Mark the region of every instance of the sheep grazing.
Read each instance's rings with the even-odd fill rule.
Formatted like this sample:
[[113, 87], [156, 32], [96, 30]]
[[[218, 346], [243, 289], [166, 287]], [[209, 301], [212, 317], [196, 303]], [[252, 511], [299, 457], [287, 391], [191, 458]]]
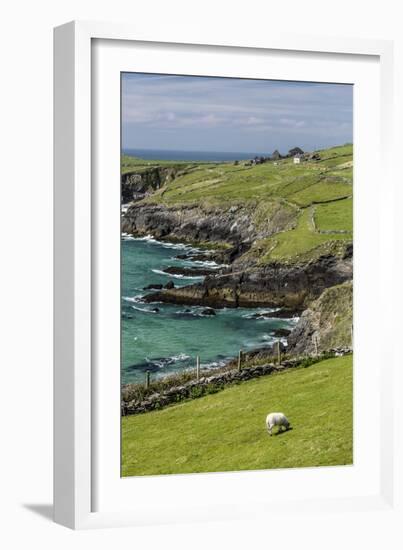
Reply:
[[290, 429], [290, 424], [287, 418], [284, 414], [279, 412], [274, 412], [276, 413], [271, 413], [267, 415], [266, 420], [266, 424], [268, 432], [271, 437], [272, 433], [273, 426], [278, 426], [278, 432], [276, 433], [282, 432], [284, 427], [286, 431]]

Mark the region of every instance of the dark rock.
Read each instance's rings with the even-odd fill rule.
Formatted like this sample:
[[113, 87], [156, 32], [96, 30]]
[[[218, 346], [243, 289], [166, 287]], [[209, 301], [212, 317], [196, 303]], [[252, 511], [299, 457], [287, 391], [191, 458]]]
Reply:
[[291, 332], [292, 331], [287, 329], [281, 328], [277, 328], [279, 329], [276, 329], [272, 332], [273, 336], [278, 337], [287, 337]]
[[174, 281], [168, 281], [164, 287], [166, 289], [174, 289], [175, 287], [174, 283], [172, 282]]
[[124, 204], [140, 200], [150, 193], [155, 191], [173, 179], [181, 170], [183, 173], [183, 167], [179, 166], [167, 167], [151, 167], [141, 171], [133, 169], [133, 171], [122, 174], [121, 179], [121, 189], [122, 203]]
[[302, 311], [313, 300], [319, 297], [326, 288], [345, 282], [352, 278], [352, 258], [348, 257], [342, 258], [330, 255], [324, 255], [307, 263], [293, 264], [287, 264], [271, 263], [265, 266], [218, 274], [210, 275], [201, 283], [173, 289], [168, 292], [158, 292], [144, 297], [144, 302], [160, 301], [180, 304], [208, 306], [213, 308], [230, 307], [258, 307], [281, 308], [281, 312], [271, 312], [270, 317], [286, 318], [292, 317]]
[[198, 267], [180, 267], [172, 266], [164, 269], [164, 273], [167, 273], [172, 275], [176, 275], [191, 276], [193, 277], [210, 275], [215, 271], [208, 268]]
[[157, 313], [161, 312], [159, 311], [161, 310], [157, 307], [155, 307], [150, 310]]
[[299, 317], [302, 313], [301, 309], [294, 310], [284, 308], [276, 311], [271, 311], [269, 315], [271, 319], [272, 318], [291, 319], [295, 317]]
[[163, 285], [161, 284], [151, 284], [143, 288], [143, 290], [151, 290], [153, 289], [158, 290], [163, 288]]
[[206, 308], [201, 311], [201, 315], [210, 316], [215, 316], [216, 314], [215, 310], [212, 308]]

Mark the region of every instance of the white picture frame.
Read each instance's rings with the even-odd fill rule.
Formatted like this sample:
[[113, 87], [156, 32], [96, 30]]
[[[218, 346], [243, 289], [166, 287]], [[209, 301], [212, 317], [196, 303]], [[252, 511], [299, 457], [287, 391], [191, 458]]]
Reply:
[[[397, 363], [393, 347], [383, 350], [374, 341], [370, 353], [364, 344], [366, 339], [387, 337], [384, 323], [377, 332], [365, 320], [365, 300], [372, 288], [376, 310], [386, 315], [389, 307], [386, 298], [387, 289], [395, 284], [393, 270], [382, 269], [382, 259], [393, 255], [396, 245], [390, 214], [394, 211], [394, 183], [392, 171], [393, 71], [393, 44], [386, 41], [276, 35], [245, 40], [225, 34], [225, 39], [205, 33], [199, 41], [186, 35], [186, 30], [179, 36], [153, 36], [132, 26], [104, 23], [72, 22], [55, 29], [55, 149], [55, 278], [54, 489], [55, 521], [74, 529], [111, 526], [136, 525], [263, 516], [268, 513], [298, 514], [309, 509], [312, 515], [322, 511], [388, 511], [393, 514], [397, 489], [394, 460], [394, 428], [393, 370]], [[368, 179], [367, 192], [358, 192], [359, 219], [376, 244], [372, 253], [377, 267], [371, 275], [367, 272], [369, 248], [360, 240], [355, 260], [355, 309], [363, 311], [362, 322], [355, 325], [355, 347], [372, 376], [357, 378], [360, 408], [355, 408], [355, 428], [360, 440], [355, 449], [360, 463], [349, 470], [337, 468], [293, 471], [253, 472], [120, 479], [120, 472], [116, 472], [120, 411], [115, 406], [120, 396], [107, 397], [116, 389], [116, 344], [120, 328], [116, 326], [119, 301], [113, 306], [117, 282], [116, 243], [108, 238], [99, 249], [100, 219], [105, 220], [110, 211], [111, 229], [120, 221], [116, 190], [109, 195], [99, 191], [99, 180], [106, 174], [113, 178], [120, 166], [114, 155], [109, 164], [100, 168], [95, 157], [106, 146], [116, 149], [116, 128], [120, 126], [115, 102], [105, 118], [99, 117], [99, 102], [116, 97], [112, 84], [108, 87], [108, 71], [117, 71], [117, 61], [122, 60], [121, 70], [131, 70], [132, 59], [140, 71], [157, 72], [165, 63], [167, 74], [179, 66], [178, 55], [183, 57], [184, 74], [192, 68], [192, 74], [205, 74], [205, 54], [210, 61], [234, 55], [253, 60], [249, 72], [244, 67], [242, 76], [257, 76], [256, 56], [273, 55], [272, 59], [305, 58], [317, 66], [300, 78], [326, 80], [330, 64], [344, 66], [356, 58], [369, 69], [366, 77], [376, 84], [365, 103], [364, 93], [354, 119], [362, 137], [355, 145], [355, 180]], [[101, 298], [104, 282], [96, 278], [101, 266], [114, 285], [108, 305]], [[112, 320], [108, 326], [113, 335], [107, 347], [100, 348], [99, 336], [105, 329], [105, 311]], [[157, 490], [172, 495], [170, 502], [156, 506], [146, 494]], [[375, 176], [381, 161], [386, 184], [381, 195], [377, 192]], [[370, 147], [375, 159], [370, 168], [366, 165], [365, 142]], [[372, 401], [374, 412], [370, 431], [364, 429]], [[141, 507], [129, 503], [134, 492], [142, 496]], [[377, 210], [375, 224], [364, 213], [375, 206]], [[101, 83], [106, 95], [104, 99], [98, 97], [96, 87]], [[112, 126], [113, 141], [101, 141]], [[213, 485], [217, 488], [213, 503], [209, 502]], [[274, 497], [263, 491], [259, 487], [271, 487]], [[280, 498], [282, 487], [292, 488]], [[359, 77], [352, 76], [352, 82], [360, 86]], [[217, 60], [216, 75], [223, 73]], [[161, 54], [169, 51], [169, 63]], [[105, 256], [113, 267], [108, 272]], [[110, 49], [102, 54], [105, 41]], [[106, 365], [105, 355], [113, 360]], [[363, 284], [357, 289], [356, 278]], [[324, 58], [316, 64], [317, 55]]]

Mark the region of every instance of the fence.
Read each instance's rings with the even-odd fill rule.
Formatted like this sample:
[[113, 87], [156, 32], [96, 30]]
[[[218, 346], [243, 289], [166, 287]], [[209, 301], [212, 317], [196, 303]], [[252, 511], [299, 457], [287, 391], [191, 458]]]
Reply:
[[[273, 346], [273, 362], [280, 366], [283, 359], [280, 340], [277, 340]], [[247, 359], [247, 355], [241, 348], [238, 353], [236, 369], [240, 373]], [[314, 350], [313, 357], [319, 357], [321, 353], [319, 347], [320, 344], [317, 332], [312, 335], [312, 341]], [[202, 367], [199, 354], [196, 357], [195, 378], [199, 383], [202, 377]], [[151, 371], [145, 371], [145, 385], [146, 389], [149, 389], [151, 381]], [[346, 347], [345, 349], [352, 351], [353, 349], [353, 323], [350, 328], [351, 348]], [[274, 361], [275, 356], [277, 361]]]
[[[279, 339], [275, 344], [276, 347], [273, 347], [273, 360], [275, 362], [279, 365], [281, 365], [282, 357], [281, 344]], [[241, 348], [238, 353], [237, 362], [237, 371], [241, 372], [247, 358], [247, 355]], [[196, 356], [195, 379], [200, 382], [202, 375], [200, 356], [198, 355]], [[149, 389], [151, 381], [151, 371], [147, 370], [145, 373], [145, 388]], [[274, 359], [276, 357], [276, 362]]]

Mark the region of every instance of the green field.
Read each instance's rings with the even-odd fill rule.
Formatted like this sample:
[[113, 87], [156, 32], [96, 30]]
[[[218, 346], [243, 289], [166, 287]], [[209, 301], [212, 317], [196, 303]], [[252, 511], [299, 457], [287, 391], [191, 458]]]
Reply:
[[256, 254], [259, 258], [260, 264], [270, 260], [282, 260], [291, 259], [295, 257], [299, 258], [308, 253], [317, 250], [324, 252], [323, 245], [332, 246], [334, 250], [335, 241], [351, 241], [352, 234], [322, 234], [313, 229], [312, 218], [316, 210], [314, 207], [311, 209], [304, 209], [299, 216], [296, 227], [292, 230], [283, 232], [264, 240], [258, 240], [252, 247], [250, 254]]
[[[320, 253], [343, 253], [343, 244], [352, 242], [353, 145], [344, 145], [319, 152], [321, 160], [305, 161], [295, 165], [290, 158], [253, 166], [243, 160], [237, 165], [230, 163], [215, 164], [211, 163], [179, 164], [180, 171], [176, 178], [144, 200], [144, 202], [162, 204], [167, 206], [200, 205], [206, 208], [239, 205], [249, 210], [256, 227], [267, 233], [254, 243], [248, 255], [258, 258], [261, 263], [274, 260], [291, 261], [306, 260]], [[131, 157], [122, 157], [122, 171], [145, 170], [151, 166], [162, 166], [172, 164], [168, 161], [159, 163], [149, 162]]]
[[[340, 465], [352, 464], [353, 459], [352, 452], [352, 355], [322, 361], [309, 367], [291, 370], [242, 383], [214, 394], [149, 413], [122, 418], [122, 475], [126, 476], [281, 468]], [[283, 411], [290, 420], [293, 429], [278, 435], [268, 436], [265, 425], [265, 416], [272, 411]]]
[[165, 188], [163, 193], [148, 200], [169, 204], [194, 203], [202, 200], [207, 204], [215, 205], [248, 201], [253, 202], [281, 197], [299, 206], [305, 207], [316, 201], [322, 202], [352, 195], [352, 171], [353, 149], [352, 145], [332, 148], [320, 153], [323, 160], [317, 161], [306, 161], [296, 166], [290, 158], [281, 160], [276, 163], [270, 162], [249, 167], [247, 162], [243, 161], [236, 165], [232, 163], [212, 164], [198, 164], [191, 166]]

